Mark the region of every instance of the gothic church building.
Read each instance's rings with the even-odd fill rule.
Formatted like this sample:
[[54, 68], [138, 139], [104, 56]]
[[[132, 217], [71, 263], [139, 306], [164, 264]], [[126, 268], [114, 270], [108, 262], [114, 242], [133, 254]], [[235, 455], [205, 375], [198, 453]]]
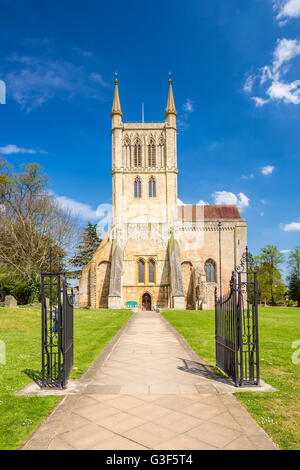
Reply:
[[112, 113], [112, 194], [113, 216], [111, 227], [90, 261], [83, 269], [79, 285], [79, 306], [119, 309], [128, 307], [131, 302], [136, 302], [139, 309], [149, 310], [153, 307], [181, 309], [212, 309], [214, 305], [214, 292], [227, 292], [232, 271], [239, 263], [247, 242], [247, 226], [235, 205], [179, 205], [177, 197], [177, 140], [176, 113], [171, 78], [164, 123], [123, 123], [118, 88], [116, 79]]

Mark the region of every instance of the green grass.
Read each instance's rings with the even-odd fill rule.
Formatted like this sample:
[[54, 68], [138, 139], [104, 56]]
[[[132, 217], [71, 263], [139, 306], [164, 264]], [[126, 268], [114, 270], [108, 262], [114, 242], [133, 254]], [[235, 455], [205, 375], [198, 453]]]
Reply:
[[[40, 373], [41, 365], [41, 338], [40, 307], [25, 307], [14, 309], [0, 307], [0, 340], [5, 341], [6, 351], [6, 364], [0, 364], [0, 449], [17, 449], [46, 417], [61, 398], [52, 396], [42, 397], [18, 397], [13, 394], [32, 381], [31, 375]], [[74, 319], [74, 367], [70, 378], [79, 378], [82, 374], [96, 358], [117, 332], [127, 321], [131, 315], [131, 311], [119, 310], [105, 310], [90, 309], [86, 310], [75, 310]]]
[[[300, 364], [293, 364], [292, 355], [295, 351], [292, 347], [293, 342], [300, 339], [300, 308], [265, 307], [259, 309], [259, 327], [261, 378], [269, 384], [278, 389], [278, 392], [242, 392], [236, 393], [237, 397], [250, 413], [278, 445], [282, 449], [300, 449]], [[208, 364], [215, 366], [215, 345], [214, 330], [215, 326], [214, 311], [166, 311], [162, 314], [171, 324], [187, 341], [192, 347]]]

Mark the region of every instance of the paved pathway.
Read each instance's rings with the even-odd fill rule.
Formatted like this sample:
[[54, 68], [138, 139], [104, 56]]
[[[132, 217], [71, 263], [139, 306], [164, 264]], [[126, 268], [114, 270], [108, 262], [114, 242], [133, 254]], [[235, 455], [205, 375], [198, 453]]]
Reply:
[[97, 366], [97, 362], [83, 377], [85, 385], [80, 393], [66, 396], [45, 422], [24, 445], [24, 449], [179, 449], [276, 449], [275, 445], [228, 390], [227, 386], [218, 380], [199, 358], [195, 362], [195, 356], [161, 316], [153, 312], [138, 312], [132, 318], [102, 365]]

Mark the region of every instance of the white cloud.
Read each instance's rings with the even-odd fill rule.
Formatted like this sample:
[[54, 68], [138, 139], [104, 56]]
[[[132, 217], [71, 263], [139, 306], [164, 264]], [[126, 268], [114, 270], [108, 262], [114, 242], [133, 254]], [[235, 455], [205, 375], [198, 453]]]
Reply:
[[26, 154], [24, 153], [30, 154], [45, 153], [45, 151], [41, 151], [39, 152], [33, 149], [27, 149], [19, 147], [13, 144], [9, 144], [0, 148], [0, 154], [8, 155], [13, 154], [17, 154], [21, 153], [22, 154]]
[[254, 96], [256, 97], [251, 97], [251, 98], [255, 103], [256, 107], [261, 107], [268, 103], [269, 101], [268, 99], [264, 99], [260, 97], [258, 97]]
[[190, 114], [195, 111], [194, 110], [193, 102], [192, 102], [188, 97], [186, 101], [182, 106], [182, 108], [184, 112], [178, 116], [177, 122], [178, 128], [180, 128], [182, 130], [188, 129], [190, 125], [189, 122]]
[[209, 203], [203, 200], [199, 200], [196, 204], [197, 205], [201, 205], [199, 206], [205, 205], [209, 205]]
[[292, 250], [288, 249], [284, 249], [279, 251], [283, 254], [287, 254]]
[[272, 72], [269, 66], [265, 65], [261, 70], [261, 74], [260, 83], [262, 86], [267, 80], [272, 79]]
[[103, 78], [99, 73], [94, 72], [90, 74], [90, 79], [96, 83], [97, 83], [104, 87], [108, 87], [109, 85]]
[[98, 220], [97, 227], [97, 233], [105, 236], [112, 222], [112, 205], [103, 203], [103, 204], [98, 205], [97, 209], [93, 210], [89, 204], [82, 203], [74, 200], [65, 196], [59, 196], [55, 195], [51, 190], [50, 193], [54, 195], [56, 200], [63, 209], [70, 211], [73, 216], [85, 220]]
[[42, 105], [53, 98], [57, 95], [66, 99], [71, 99], [79, 94], [83, 94], [94, 99], [99, 99], [100, 95], [99, 86], [104, 87], [106, 85], [100, 74], [94, 73], [87, 73], [86, 69], [82, 66], [77, 66], [70, 62], [47, 59], [30, 56], [23, 56], [13, 55], [7, 60], [14, 65], [14, 70], [7, 72], [4, 77], [11, 95], [13, 99], [25, 109], [29, 111]]
[[267, 175], [268, 175], [272, 174], [275, 169], [275, 166], [269, 165], [265, 166], [261, 168], [261, 173], [266, 176]]
[[211, 195], [214, 197], [215, 203], [215, 204], [222, 205], [222, 204], [227, 205], [237, 205], [237, 206], [241, 212], [242, 211], [247, 207], [249, 206], [249, 202], [250, 200], [245, 194], [241, 192], [237, 195], [231, 192], [226, 191], [222, 190], [224, 191], [217, 191]]
[[245, 83], [243, 88], [246, 93], [251, 93], [253, 88], [254, 83], [256, 79], [256, 77], [255, 75], [251, 75], [249, 76], [248, 76]]
[[193, 102], [188, 98], [184, 104], [183, 106], [183, 110], [186, 112], [194, 112]]
[[285, 24], [287, 19], [292, 18], [299, 18], [300, 16], [300, 0], [289, 0], [281, 1], [275, 0], [274, 4], [275, 8], [275, 9], [280, 10], [279, 11], [276, 17], [280, 22], [280, 24]]
[[300, 222], [291, 222], [293, 223], [286, 224], [284, 225], [283, 230], [286, 231], [293, 231], [300, 230]]
[[277, 45], [273, 54], [273, 72], [278, 71], [282, 65], [286, 62], [290, 62], [293, 58], [300, 54], [300, 41], [293, 39], [288, 39], [284, 38], [277, 41]]
[[300, 81], [296, 80], [288, 83], [280, 77], [285, 74], [288, 68], [287, 64], [288, 64], [296, 57], [300, 55], [300, 41], [295, 39], [289, 39], [283, 38], [277, 40], [276, 46], [273, 55], [272, 64], [263, 66], [256, 76], [251, 75], [251, 87], [245, 83], [244, 88], [245, 92], [252, 92], [254, 80], [253, 77], [260, 78], [259, 87], [268, 86], [265, 90], [267, 97], [253, 96], [251, 98], [257, 107], [261, 107], [272, 101], [282, 101], [287, 104], [300, 104]]
[[282, 100], [286, 103], [299, 104], [300, 102], [300, 95], [292, 92], [298, 90], [298, 81], [290, 83], [286, 83], [275, 81], [273, 81], [267, 92], [271, 99], [278, 100]]
[[252, 173], [248, 175], [242, 175], [242, 179], [253, 179], [254, 178], [254, 174]]
[[56, 196], [56, 199], [60, 206], [64, 209], [65, 209], [69, 210], [72, 214], [73, 215], [79, 217], [79, 218], [88, 220], [89, 219], [93, 219], [97, 218], [97, 210], [93, 210], [89, 204], [81, 203], [65, 196]]

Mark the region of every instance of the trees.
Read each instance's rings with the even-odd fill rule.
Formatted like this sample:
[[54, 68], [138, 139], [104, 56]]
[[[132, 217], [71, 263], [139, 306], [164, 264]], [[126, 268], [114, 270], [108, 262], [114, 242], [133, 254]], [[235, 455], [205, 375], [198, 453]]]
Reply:
[[290, 299], [296, 302], [297, 302], [297, 306], [300, 307], [300, 280], [297, 276], [296, 273], [292, 273], [289, 277], [289, 295]]
[[260, 301], [265, 300], [273, 304], [284, 299], [285, 290], [285, 286], [280, 274], [279, 266], [284, 260], [284, 256], [275, 245], [267, 245], [261, 249], [259, 255], [255, 259], [258, 266], [258, 288]]
[[[52, 247], [53, 259], [53, 270], [58, 271], [62, 269], [66, 251], [71, 245], [75, 235], [77, 224], [71, 214], [61, 208], [54, 197], [47, 189], [48, 177], [42, 173], [42, 168], [36, 163], [21, 166], [22, 172], [15, 173], [4, 159], [0, 159], [0, 275], [2, 295], [6, 295], [8, 290], [21, 302], [38, 297], [40, 285], [40, 272], [49, 269], [49, 248]], [[12, 284], [16, 287], [13, 290]]]
[[69, 260], [70, 265], [78, 269], [72, 272], [72, 277], [80, 277], [82, 268], [90, 261], [96, 249], [102, 241], [97, 232], [97, 224], [93, 224], [89, 221], [86, 227], [82, 231], [80, 236], [80, 240], [75, 253], [74, 257]]
[[300, 247], [298, 244], [290, 254], [288, 261], [288, 264], [290, 268], [289, 283], [289, 295], [290, 299], [297, 302], [298, 307], [300, 307]]
[[300, 278], [300, 247], [298, 244], [291, 252], [288, 259], [288, 264], [292, 273], [293, 271], [296, 275], [299, 280]]

